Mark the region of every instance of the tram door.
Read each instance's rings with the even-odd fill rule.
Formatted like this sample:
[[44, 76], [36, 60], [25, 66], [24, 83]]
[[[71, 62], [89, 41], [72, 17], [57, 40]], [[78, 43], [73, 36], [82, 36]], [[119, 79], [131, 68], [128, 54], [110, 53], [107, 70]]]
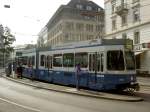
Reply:
[[100, 52], [96, 52], [94, 53], [90, 53], [89, 56], [89, 71], [93, 73], [94, 73], [92, 77], [94, 76], [95, 77], [91, 79], [91, 82], [95, 83], [96, 85], [97, 81], [97, 73], [99, 73], [103, 72], [103, 70], [104, 64], [103, 66], [104, 62], [104, 54]]
[[97, 52], [93, 53], [89, 53], [89, 71], [97, 73], [98, 72], [103, 72], [103, 69], [104, 65], [103, 67], [104, 62], [104, 58], [103, 60], [104, 56], [103, 53]]

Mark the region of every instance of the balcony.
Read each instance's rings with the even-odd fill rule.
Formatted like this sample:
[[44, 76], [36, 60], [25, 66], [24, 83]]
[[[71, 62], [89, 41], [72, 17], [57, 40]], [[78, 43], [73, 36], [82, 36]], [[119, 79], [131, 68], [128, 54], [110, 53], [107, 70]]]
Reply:
[[116, 7], [116, 13], [120, 16], [121, 16], [128, 13], [128, 9], [129, 11], [127, 4], [124, 3], [122, 4], [121, 5]]

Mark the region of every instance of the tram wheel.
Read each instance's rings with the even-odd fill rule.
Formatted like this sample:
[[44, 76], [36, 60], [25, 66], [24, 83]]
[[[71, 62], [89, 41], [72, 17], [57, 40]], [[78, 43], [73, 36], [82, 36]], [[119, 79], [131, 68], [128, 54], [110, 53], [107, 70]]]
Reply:
[[132, 94], [136, 91], [135, 90], [134, 88], [127, 88], [126, 91]]

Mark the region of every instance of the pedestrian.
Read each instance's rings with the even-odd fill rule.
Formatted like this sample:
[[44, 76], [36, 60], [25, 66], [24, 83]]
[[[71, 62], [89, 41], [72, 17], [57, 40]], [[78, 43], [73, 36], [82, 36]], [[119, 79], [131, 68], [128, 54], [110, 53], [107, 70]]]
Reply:
[[17, 78], [21, 77], [20, 76], [20, 69], [18, 64], [17, 66], [17, 70], [16, 68], [17, 74]]
[[76, 81], [76, 89], [79, 90], [79, 82], [80, 78], [81, 70], [80, 64], [77, 64], [75, 68]]
[[22, 78], [22, 76], [23, 68], [21, 64], [19, 67], [20, 74], [20, 78]]
[[11, 66], [12, 66], [10, 62], [8, 65], [8, 75], [6, 76], [10, 76], [11, 74], [11, 68], [12, 70]]

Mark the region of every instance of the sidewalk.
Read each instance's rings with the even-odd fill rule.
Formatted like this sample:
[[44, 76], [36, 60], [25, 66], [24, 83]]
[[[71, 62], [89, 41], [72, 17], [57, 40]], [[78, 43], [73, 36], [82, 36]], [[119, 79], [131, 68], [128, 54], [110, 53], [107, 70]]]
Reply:
[[137, 77], [137, 80], [141, 86], [150, 86], [150, 77]]
[[41, 89], [43, 89], [59, 92], [70, 94], [79, 95], [89, 97], [99, 98], [103, 99], [114, 100], [122, 101], [133, 102], [142, 101], [143, 99], [139, 97], [133, 96], [129, 96], [123, 95], [113, 94], [101, 92], [92, 91], [90, 90], [86, 90], [82, 89], [78, 91], [77, 89], [76, 91], [76, 88], [66, 86], [62, 86], [48, 83], [46, 83], [38, 81], [32, 81], [29, 79], [24, 78], [20, 79], [16, 78], [12, 78], [12, 76], [10, 77], [6, 77], [6, 74], [5, 76], [4, 72], [2, 76], [7, 79], [13, 81], [18, 82], [16, 83], [21, 83], [27, 85]]

